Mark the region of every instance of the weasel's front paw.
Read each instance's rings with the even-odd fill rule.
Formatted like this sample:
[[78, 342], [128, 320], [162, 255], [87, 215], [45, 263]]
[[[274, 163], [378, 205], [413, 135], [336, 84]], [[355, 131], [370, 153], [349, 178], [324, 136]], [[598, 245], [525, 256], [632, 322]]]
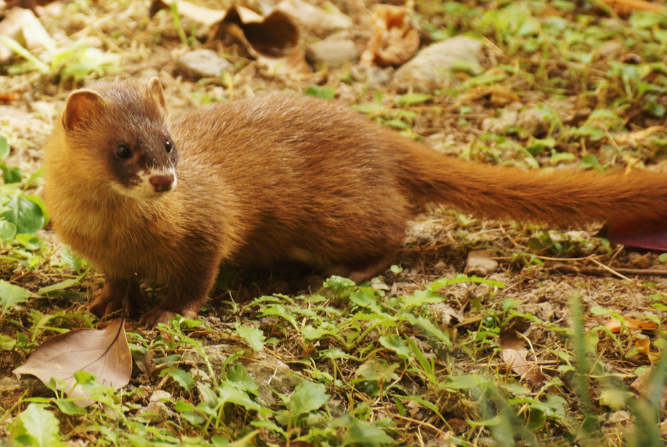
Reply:
[[176, 315], [176, 313], [162, 308], [163, 307], [156, 307], [146, 312], [142, 317], [139, 324], [144, 326], [148, 329], [152, 329], [158, 324], [162, 323], [167, 324], [169, 320]]
[[139, 290], [138, 283], [133, 282], [128, 292], [127, 282], [123, 281], [108, 281], [100, 294], [89, 306], [87, 310], [99, 318], [122, 309], [124, 300], [127, 298], [128, 302], [126, 314], [132, 317], [137, 317], [140, 309], [143, 308], [143, 300]]
[[89, 306], [88, 311], [93, 314], [99, 318], [101, 318], [106, 315], [122, 309], [123, 305], [123, 296], [119, 297], [110, 295], [103, 292], [103, 293], [94, 300]]
[[150, 310], [143, 315], [139, 323], [149, 329], [154, 328], [157, 324], [162, 323], [167, 324], [169, 320], [178, 314], [186, 318], [193, 319], [197, 318], [198, 312], [191, 309], [181, 309], [176, 312], [166, 309], [161, 305]]

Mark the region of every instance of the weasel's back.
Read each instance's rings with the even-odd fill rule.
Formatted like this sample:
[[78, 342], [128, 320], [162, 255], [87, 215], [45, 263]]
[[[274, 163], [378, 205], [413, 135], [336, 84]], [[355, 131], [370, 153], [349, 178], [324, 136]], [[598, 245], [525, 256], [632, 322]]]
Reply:
[[378, 257], [371, 246], [384, 253], [387, 241], [395, 244], [402, 239], [406, 222], [412, 215], [408, 199], [395, 180], [396, 163], [391, 150], [397, 136], [359, 117], [356, 113], [314, 98], [294, 98], [273, 95], [265, 97], [233, 101], [196, 110], [177, 117], [169, 126], [182, 154], [179, 170], [194, 174], [219, 177], [233, 192], [235, 203], [244, 208], [240, 213], [253, 221], [253, 230], [236, 259], [240, 262], [254, 265], [271, 263], [293, 253], [305, 253], [314, 258], [325, 258], [333, 262]]

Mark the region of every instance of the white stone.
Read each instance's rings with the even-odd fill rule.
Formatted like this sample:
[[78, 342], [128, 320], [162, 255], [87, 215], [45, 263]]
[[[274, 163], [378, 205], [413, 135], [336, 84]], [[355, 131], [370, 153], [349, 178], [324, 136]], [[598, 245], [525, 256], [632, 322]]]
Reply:
[[223, 71], [228, 72], [232, 72], [234, 68], [233, 65], [223, 58], [219, 56], [212, 50], [205, 49], [187, 52], [179, 58], [177, 65], [179, 70], [183, 72], [187, 75], [196, 78], [220, 78]]
[[457, 36], [441, 42], [433, 44], [422, 50], [411, 60], [399, 68], [395, 73], [394, 82], [400, 90], [412, 89], [413, 91], [430, 92], [436, 89], [450, 86], [453, 80], [448, 70], [458, 62], [464, 62], [474, 65], [480, 65], [482, 42], [463, 36]]
[[490, 258], [494, 253], [490, 250], [477, 250], [469, 253], [466, 263], [465, 272], [468, 276], [472, 274], [479, 276], [484, 277], [494, 272], [498, 267], [498, 262]]

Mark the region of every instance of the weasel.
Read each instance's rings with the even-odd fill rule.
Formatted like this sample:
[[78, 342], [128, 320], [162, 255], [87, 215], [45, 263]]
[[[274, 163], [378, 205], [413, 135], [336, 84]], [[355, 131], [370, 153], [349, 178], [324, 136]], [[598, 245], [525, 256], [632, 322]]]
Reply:
[[667, 176], [645, 171], [609, 175], [586, 172], [549, 172], [478, 164], [439, 154], [424, 144], [407, 139], [343, 108], [321, 99], [270, 96], [230, 101], [194, 110], [168, 121], [163, 90], [157, 77], [144, 86], [131, 82], [103, 83], [72, 92], [47, 144], [45, 155], [45, 198], [57, 235], [106, 275], [103, 293], [91, 304], [90, 311], [99, 316], [121, 308], [128, 280], [132, 282], [129, 305], [140, 304], [139, 279], [154, 279], [168, 284], [168, 293], [160, 306], [144, 313], [141, 322], [150, 328], [177, 314], [194, 319], [206, 300], [221, 262], [266, 268], [291, 260], [315, 262], [359, 282], [378, 274], [389, 266], [403, 242], [406, 224], [416, 213], [416, 204], [441, 203], [482, 218], [540, 221], [564, 226], [593, 221], [630, 222], [635, 220], [664, 221], [667, 216]]

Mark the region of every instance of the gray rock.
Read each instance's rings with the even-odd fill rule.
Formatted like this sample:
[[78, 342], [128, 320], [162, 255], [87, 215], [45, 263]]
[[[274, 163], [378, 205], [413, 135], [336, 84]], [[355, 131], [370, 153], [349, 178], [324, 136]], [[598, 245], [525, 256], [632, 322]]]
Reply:
[[[259, 387], [258, 398], [268, 405], [272, 405], [276, 403], [272, 389], [283, 394], [290, 394], [302, 380], [299, 376], [291, 371], [288, 365], [276, 358], [271, 356], [265, 352], [248, 352], [239, 360], [246, 369], [250, 376], [254, 378]], [[222, 364], [228, 357], [227, 356], [240, 348], [230, 345], [212, 345], [206, 347], [206, 354], [214, 371], [220, 371]], [[182, 358], [183, 362], [202, 371], [208, 371], [203, 358], [199, 352], [193, 350], [185, 353]], [[195, 373], [199, 376], [199, 372], [191, 370], [191, 374]]]
[[4, 408], [9, 408], [28, 390], [28, 394], [24, 397], [53, 397], [53, 392], [46, 387], [41, 381], [34, 377], [27, 375], [23, 375], [18, 380], [14, 375], [0, 378], [0, 405]]
[[353, 79], [357, 82], [365, 84], [370, 91], [386, 85], [391, 82], [394, 71], [393, 67], [381, 68], [377, 66], [360, 65], [356, 65], [351, 68], [351, 72]]
[[203, 50], [197, 50], [186, 53], [180, 57], [177, 63], [177, 69], [190, 77], [197, 79], [202, 78], [220, 78], [222, 72], [233, 72], [234, 68], [233, 65], [223, 58], [217, 55], [214, 51], [205, 49]]
[[494, 272], [498, 267], [498, 262], [490, 258], [494, 253], [490, 250], [479, 250], [470, 252], [466, 262], [465, 273], [469, 275], [472, 274], [484, 277]]
[[255, 380], [259, 388], [257, 397], [267, 405], [271, 406], [277, 403], [272, 389], [282, 394], [290, 394], [303, 381], [297, 374], [293, 373], [287, 365], [278, 359], [269, 355], [264, 352], [255, 352], [241, 359], [241, 362], [249, 373]]
[[463, 62], [473, 65], [480, 65], [482, 42], [463, 36], [457, 36], [432, 45], [422, 50], [411, 60], [397, 70], [393, 81], [399, 90], [406, 90], [412, 88], [413, 91], [430, 92], [438, 88], [449, 87], [455, 83], [448, 70], [458, 62]]
[[625, 50], [625, 47], [617, 41], [608, 41], [599, 47], [598, 52], [600, 58], [605, 59], [616, 59], [622, 55]]
[[160, 402], [162, 398], [163, 399], [172, 400], [172, 396], [169, 392], [162, 390], [155, 390], [152, 394], [149, 400], [151, 402]]
[[137, 412], [137, 416], [142, 420], [146, 422], [155, 421], [161, 421], [165, 419], [170, 418], [175, 416], [174, 412], [170, 409], [162, 402], [151, 402], [145, 407], [140, 408]]
[[519, 115], [516, 124], [531, 135], [538, 137], [544, 135], [548, 132], [550, 124], [545, 115], [545, 114], [536, 108], [532, 108], [522, 112]]
[[507, 111], [502, 115], [498, 118], [486, 118], [482, 121], [481, 128], [483, 131], [492, 133], [498, 135], [505, 135], [507, 126], [515, 126], [517, 123], [519, 115], [516, 111]]
[[352, 40], [341, 40], [325, 39], [308, 46], [306, 55], [310, 61], [325, 63], [331, 65], [336, 65], [348, 62], [353, 62], [357, 60], [359, 56], [356, 46]]

